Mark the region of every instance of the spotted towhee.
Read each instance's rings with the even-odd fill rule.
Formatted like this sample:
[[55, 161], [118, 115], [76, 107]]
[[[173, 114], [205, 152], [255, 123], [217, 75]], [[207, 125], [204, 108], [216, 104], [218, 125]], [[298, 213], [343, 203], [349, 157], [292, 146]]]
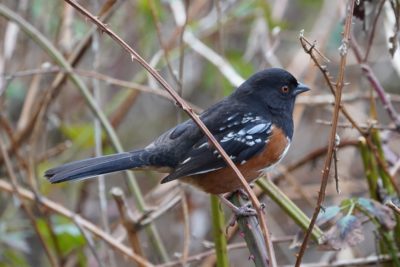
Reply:
[[[200, 118], [219, 142], [247, 180], [252, 181], [281, 160], [288, 150], [293, 133], [293, 123], [292, 116], [296, 95], [309, 90], [304, 84], [300, 83], [288, 72], [282, 69], [272, 68], [257, 72], [235, 90], [232, 94], [203, 112]], [[208, 193], [217, 194], [233, 191], [240, 188], [241, 184], [234, 173], [227, 165], [202, 132], [192, 120], [188, 120], [167, 131], [146, 147], [142, 149], [72, 162], [46, 171], [45, 176], [53, 183], [80, 179], [102, 174], [129, 169], [153, 169], [163, 172], [170, 173], [162, 180], [162, 184], [177, 179], [193, 185]]]

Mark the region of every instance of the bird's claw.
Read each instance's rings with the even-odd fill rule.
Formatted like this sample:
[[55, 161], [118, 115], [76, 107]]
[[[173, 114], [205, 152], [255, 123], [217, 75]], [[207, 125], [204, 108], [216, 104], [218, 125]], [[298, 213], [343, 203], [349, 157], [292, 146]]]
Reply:
[[226, 229], [226, 233], [228, 233], [228, 231], [229, 227], [233, 227], [238, 219], [241, 217], [256, 216], [257, 214], [256, 210], [253, 208], [252, 207], [250, 203], [248, 203], [240, 207], [236, 207], [236, 209], [233, 209], [233, 214], [230, 219], [229, 222], [229, 223]]
[[237, 210], [234, 210], [234, 214], [236, 217], [240, 217], [253, 216], [257, 215], [256, 209], [252, 208], [251, 203], [250, 205], [249, 203], [237, 208]]

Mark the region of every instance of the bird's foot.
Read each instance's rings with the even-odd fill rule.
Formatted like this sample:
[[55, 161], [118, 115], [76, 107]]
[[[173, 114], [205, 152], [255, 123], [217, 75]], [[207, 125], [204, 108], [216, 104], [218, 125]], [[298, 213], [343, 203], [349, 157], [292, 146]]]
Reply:
[[250, 203], [246, 203], [246, 204], [240, 207], [239, 207], [234, 206], [237, 208], [233, 210], [233, 212], [236, 217], [240, 217], [253, 216], [257, 215], [257, 213], [255, 209], [254, 209]]
[[258, 214], [254, 208], [253, 209], [250, 203], [246, 203], [246, 204], [240, 207], [235, 206], [232, 209], [233, 214], [230, 219], [228, 225], [226, 229], [226, 233], [228, 233], [228, 229], [231, 227], [233, 227], [238, 219], [242, 217], [255, 216]]

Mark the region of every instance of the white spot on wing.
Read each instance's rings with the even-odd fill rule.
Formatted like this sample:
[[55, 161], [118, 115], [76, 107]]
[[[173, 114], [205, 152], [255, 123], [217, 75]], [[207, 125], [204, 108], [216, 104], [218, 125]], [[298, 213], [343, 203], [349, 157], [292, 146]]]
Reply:
[[198, 149], [202, 148], [206, 146], [208, 146], [208, 142], [206, 142], [202, 144], [198, 147]]
[[252, 146], [256, 143], [253, 141], [249, 141], [245, 143], [247, 144], [245, 145]]
[[220, 142], [222, 143], [230, 141], [235, 135], [234, 132], [229, 132], [227, 135], [222, 138]]
[[238, 114], [237, 113], [227, 118], [227, 121], [229, 121], [235, 118]]
[[191, 160], [191, 157], [189, 157], [183, 161], [182, 164], [184, 164]]
[[260, 133], [266, 130], [269, 126], [270, 125], [265, 123], [262, 123], [258, 124], [254, 126], [248, 130], [247, 129], [247, 134], [253, 134]]
[[201, 171], [195, 172], [196, 173], [192, 173], [189, 175], [194, 175], [207, 173], [210, 172], [220, 169], [222, 168], [220, 167], [216, 168], [214, 168]]
[[220, 142], [222, 143], [230, 141], [233, 137], [229, 137], [225, 136]]

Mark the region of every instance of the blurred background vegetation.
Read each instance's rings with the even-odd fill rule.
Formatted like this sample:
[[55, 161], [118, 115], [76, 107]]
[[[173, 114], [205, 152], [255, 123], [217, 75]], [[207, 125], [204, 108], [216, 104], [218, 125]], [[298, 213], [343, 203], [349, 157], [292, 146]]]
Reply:
[[[0, 266], [131, 266], [137, 263], [122, 250], [131, 248], [146, 261], [163, 266], [214, 266], [216, 262], [209, 196], [186, 185], [175, 183], [159, 185], [162, 175], [154, 172], [117, 173], [81, 182], [52, 185], [42, 176], [45, 170], [56, 165], [96, 155], [143, 147], [163, 132], [188, 117], [173, 102], [153, 78], [109, 37], [96, 30], [93, 24], [62, 0], [3, 0], [0, 4], [0, 143], [2, 151], [0, 158]], [[294, 115], [296, 131], [289, 154], [269, 177], [294, 203], [310, 216], [315, 206], [329, 135], [334, 99], [321, 73], [299, 42], [300, 31], [315, 45], [322, 55], [316, 56], [336, 81], [344, 21], [348, 1], [310, 0], [287, 1], [187, 0], [126, 0], [110, 1], [86, 0], [79, 3], [102, 20], [156, 69], [199, 112], [228, 94], [245, 79], [255, 72], [268, 67], [284, 67], [313, 89], [307, 95], [299, 97]], [[307, 266], [346, 266], [367, 265], [369, 255], [375, 265], [379, 260], [373, 256], [385, 254], [388, 266], [399, 266], [398, 251], [400, 236], [398, 217], [385, 203], [394, 203], [394, 208], [399, 205], [398, 197], [400, 158], [399, 134], [400, 118], [396, 111], [400, 109], [400, 53], [398, 49], [400, 4], [398, 0], [360, 0], [355, 9], [352, 27], [352, 40], [349, 46], [342, 103], [362, 131], [356, 130], [344, 116], [340, 115], [338, 133], [340, 141], [337, 151], [337, 172], [332, 169], [324, 203], [325, 210], [318, 222], [326, 234], [322, 242], [327, 251], [320, 251], [322, 244], [311, 243], [302, 262]], [[260, 200], [266, 204], [266, 214], [279, 265], [293, 265], [302, 236], [296, 221], [260, 190]], [[234, 227], [227, 234], [229, 263], [217, 262], [221, 266], [252, 266], [252, 258], [242, 236]], [[339, 194], [336, 190], [335, 176], [339, 178]], [[225, 236], [224, 229], [218, 234]]]

